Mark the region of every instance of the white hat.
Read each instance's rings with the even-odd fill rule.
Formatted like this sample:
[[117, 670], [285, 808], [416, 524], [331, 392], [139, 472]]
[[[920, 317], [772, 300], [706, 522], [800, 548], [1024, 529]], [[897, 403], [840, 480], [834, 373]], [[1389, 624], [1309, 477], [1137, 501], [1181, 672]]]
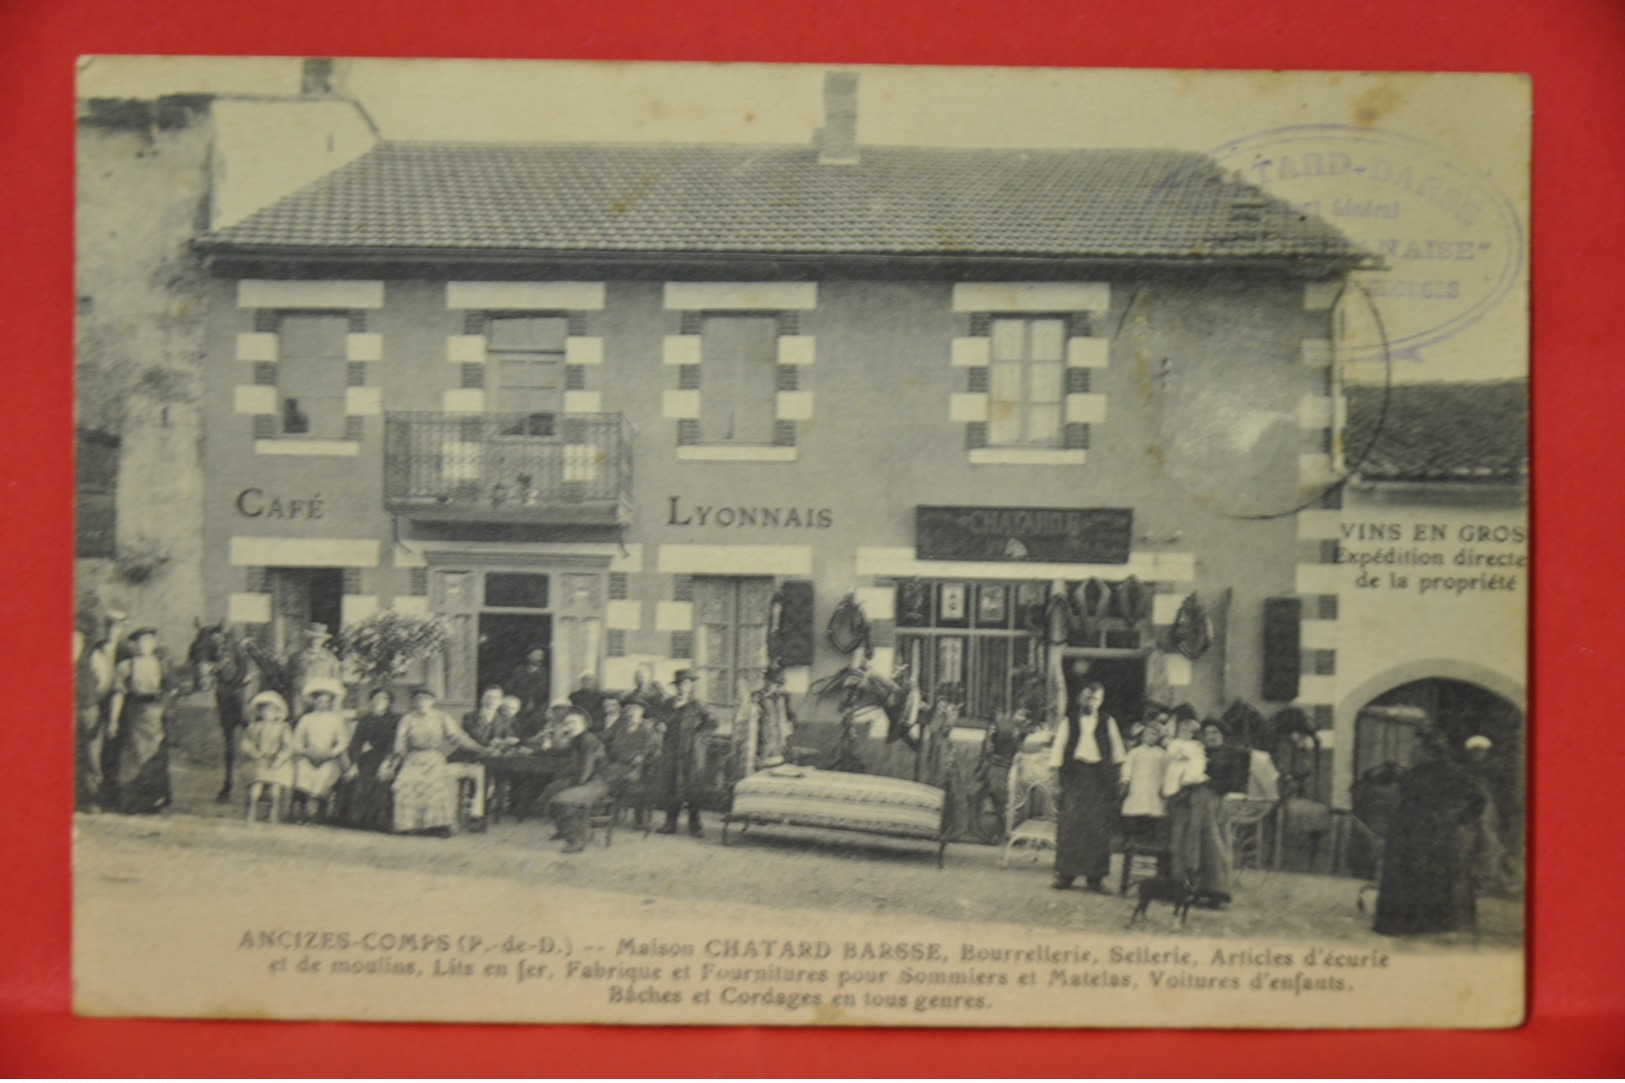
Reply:
[[324, 692], [331, 694], [338, 700], [345, 698], [346, 690], [343, 684], [335, 678], [318, 676], [310, 679], [305, 683], [302, 693], [308, 699], [316, 694]]
[[1493, 745], [1492, 741], [1487, 737], [1480, 735], [1475, 735], [1470, 737], [1463, 743], [1466, 750], [1481, 749], [1490, 749]]
[[252, 697], [248, 704], [248, 711], [251, 716], [257, 712], [258, 708], [264, 705], [271, 705], [276, 707], [285, 719], [288, 713], [287, 703], [278, 692], [267, 690], [259, 693]]

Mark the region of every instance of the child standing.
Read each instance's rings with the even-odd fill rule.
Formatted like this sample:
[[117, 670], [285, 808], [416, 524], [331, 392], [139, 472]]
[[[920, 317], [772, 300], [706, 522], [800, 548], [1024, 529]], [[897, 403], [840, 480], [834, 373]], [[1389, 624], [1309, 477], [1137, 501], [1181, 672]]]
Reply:
[[245, 729], [240, 742], [242, 776], [248, 780], [247, 803], [247, 819], [251, 822], [256, 819], [258, 805], [263, 797], [269, 799], [268, 822], [279, 822], [284, 795], [293, 784], [293, 732], [287, 721], [289, 707], [277, 692], [265, 691], [253, 697], [247, 709], [251, 719]]
[[1166, 811], [1163, 789], [1169, 761], [1168, 753], [1163, 746], [1165, 735], [1160, 723], [1154, 719], [1135, 729], [1138, 738], [1127, 754], [1121, 769], [1123, 800], [1121, 815], [1125, 839], [1130, 845], [1151, 850], [1162, 849], [1166, 844], [1163, 829]]

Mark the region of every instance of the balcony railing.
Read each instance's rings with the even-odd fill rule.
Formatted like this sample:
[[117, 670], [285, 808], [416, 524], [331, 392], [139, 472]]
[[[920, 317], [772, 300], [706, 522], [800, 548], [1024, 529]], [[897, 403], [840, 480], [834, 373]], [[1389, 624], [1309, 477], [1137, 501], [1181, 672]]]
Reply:
[[618, 525], [627, 522], [631, 508], [632, 468], [632, 427], [621, 414], [465, 414], [389, 412], [386, 416], [385, 461], [385, 499], [387, 507], [415, 518]]

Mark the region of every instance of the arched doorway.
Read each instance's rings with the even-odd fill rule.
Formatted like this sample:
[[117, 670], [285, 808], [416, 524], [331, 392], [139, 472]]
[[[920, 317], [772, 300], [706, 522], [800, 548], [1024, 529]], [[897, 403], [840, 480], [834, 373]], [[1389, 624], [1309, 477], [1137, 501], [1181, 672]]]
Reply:
[[[1468, 765], [1483, 781], [1495, 806], [1501, 843], [1510, 854], [1523, 853], [1526, 722], [1523, 710], [1502, 696], [1470, 681], [1443, 677], [1423, 677], [1399, 685], [1365, 703], [1357, 712], [1354, 728], [1351, 803], [1355, 819], [1378, 836], [1384, 836], [1397, 799], [1399, 775], [1414, 763], [1416, 739], [1413, 720], [1419, 710], [1438, 725], [1454, 758]], [[1368, 875], [1373, 856], [1356, 838], [1348, 856], [1355, 875]], [[1465, 743], [1476, 736], [1489, 740], [1489, 748], [1469, 757]]]

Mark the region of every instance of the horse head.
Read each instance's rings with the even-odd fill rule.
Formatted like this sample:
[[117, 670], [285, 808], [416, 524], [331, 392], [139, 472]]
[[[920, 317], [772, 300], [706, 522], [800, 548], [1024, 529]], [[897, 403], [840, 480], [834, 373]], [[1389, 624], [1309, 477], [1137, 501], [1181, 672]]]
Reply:
[[223, 660], [222, 640], [226, 632], [225, 621], [208, 626], [195, 621], [196, 633], [186, 652], [186, 659], [191, 678], [191, 692], [207, 691], [213, 686], [219, 665]]

